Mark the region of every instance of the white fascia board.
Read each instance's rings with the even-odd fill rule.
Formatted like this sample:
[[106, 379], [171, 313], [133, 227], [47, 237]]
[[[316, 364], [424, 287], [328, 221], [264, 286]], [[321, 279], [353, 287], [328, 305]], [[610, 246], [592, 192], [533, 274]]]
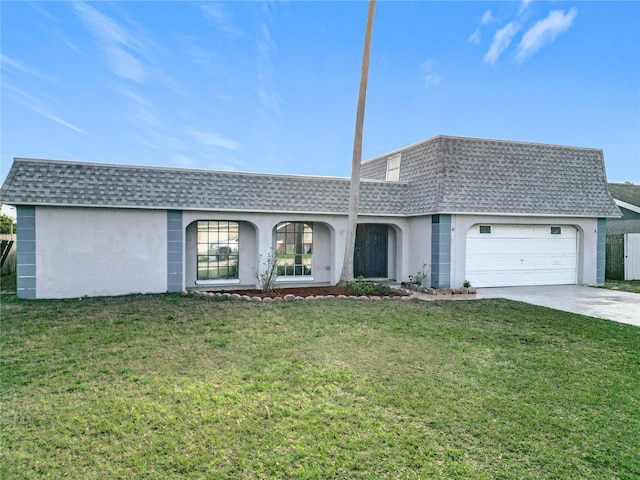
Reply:
[[613, 199], [618, 206], [634, 212], [636, 213], [640, 213], [640, 207], [634, 205], [617, 199]]

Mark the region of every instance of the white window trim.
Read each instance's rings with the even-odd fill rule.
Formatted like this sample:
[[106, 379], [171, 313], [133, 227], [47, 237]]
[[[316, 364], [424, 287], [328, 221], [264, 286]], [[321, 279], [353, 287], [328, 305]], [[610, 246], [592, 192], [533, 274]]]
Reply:
[[401, 161], [401, 153], [389, 156], [387, 160], [386, 181], [399, 181], [399, 177]]
[[196, 280], [196, 285], [229, 285], [240, 284], [240, 280], [238, 279], [212, 279], [210, 280]]
[[313, 281], [315, 277], [311, 276], [300, 276], [290, 275], [288, 276], [277, 276], [276, 278], [276, 282], [286, 283], [301, 282], [306, 282]]

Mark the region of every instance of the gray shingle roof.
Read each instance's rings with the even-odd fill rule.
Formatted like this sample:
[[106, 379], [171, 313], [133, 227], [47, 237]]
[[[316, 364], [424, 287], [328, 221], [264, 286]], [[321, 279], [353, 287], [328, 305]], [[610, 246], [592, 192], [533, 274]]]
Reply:
[[362, 178], [383, 179], [385, 171], [381, 166], [391, 154], [402, 153], [400, 180], [411, 182], [407, 210], [408, 214], [427, 212], [450, 213], [498, 213], [603, 217], [619, 217], [619, 212], [607, 190], [603, 155], [601, 150], [520, 142], [440, 136], [399, 150], [364, 163], [362, 167]]
[[608, 186], [610, 192], [613, 198], [624, 202], [632, 205], [640, 207], [640, 185], [631, 184], [625, 183], [609, 183]]
[[[133, 207], [183, 209], [342, 213], [348, 210], [349, 179], [339, 178], [274, 175], [103, 164], [24, 159], [16, 159], [0, 191], [2, 202], [14, 204]], [[408, 185], [404, 183], [374, 182], [361, 182], [361, 213], [398, 215], [403, 213]]]
[[[607, 189], [602, 150], [507, 141], [439, 136], [365, 162], [362, 166], [361, 213], [397, 215], [412, 215], [442, 213], [484, 213], [607, 217], [619, 217], [619, 211]], [[259, 174], [23, 159], [16, 159], [0, 191], [0, 201], [11, 204], [132, 207], [151, 208], [335, 213], [347, 213], [349, 180], [341, 178]], [[399, 151], [402, 156], [399, 182], [385, 182], [387, 157]]]

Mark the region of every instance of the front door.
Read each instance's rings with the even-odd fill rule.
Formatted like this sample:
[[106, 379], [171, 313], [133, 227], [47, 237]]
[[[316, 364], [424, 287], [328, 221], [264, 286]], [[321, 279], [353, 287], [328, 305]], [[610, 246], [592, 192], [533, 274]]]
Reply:
[[366, 278], [388, 278], [388, 225], [378, 224], [358, 224], [356, 232], [356, 241], [354, 255], [354, 277], [362, 276]]

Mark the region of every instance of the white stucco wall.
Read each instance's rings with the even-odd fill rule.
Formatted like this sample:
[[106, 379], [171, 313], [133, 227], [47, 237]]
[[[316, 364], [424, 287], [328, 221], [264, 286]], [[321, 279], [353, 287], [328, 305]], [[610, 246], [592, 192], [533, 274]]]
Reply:
[[67, 298], [85, 296], [108, 296], [135, 293], [158, 293], [167, 291], [167, 212], [161, 211], [98, 208], [78, 208], [36, 207], [36, 298]]
[[541, 217], [509, 216], [474, 215], [452, 215], [451, 266], [451, 288], [461, 288], [465, 280], [466, 266], [466, 239], [468, 230], [474, 225], [479, 224], [493, 225], [497, 224], [514, 225], [572, 225], [578, 230], [577, 261], [577, 283], [581, 285], [597, 285], [597, 219], [589, 218]]
[[408, 281], [408, 275], [414, 276], [423, 270], [423, 265], [427, 264], [426, 270], [430, 271], [431, 267], [431, 216], [420, 216], [413, 217], [409, 220], [407, 265], [406, 276], [402, 278], [402, 281]]

